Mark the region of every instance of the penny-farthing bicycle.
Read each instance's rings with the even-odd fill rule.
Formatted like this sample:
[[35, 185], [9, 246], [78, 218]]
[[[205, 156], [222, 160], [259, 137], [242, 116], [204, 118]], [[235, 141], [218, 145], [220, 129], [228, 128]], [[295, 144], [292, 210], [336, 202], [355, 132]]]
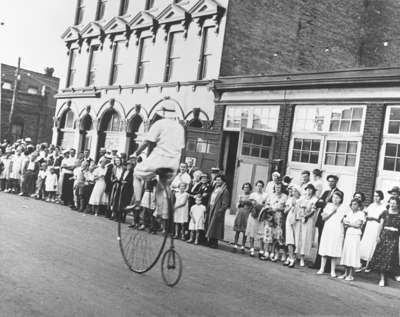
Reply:
[[[173, 234], [173, 212], [172, 203], [170, 195], [163, 185], [163, 192], [168, 201], [167, 208], [168, 219], [164, 220], [164, 231], [160, 234], [155, 234], [151, 233], [147, 230], [139, 230], [143, 228], [136, 227], [123, 222], [123, 217], [119, 217], [118, 228], [118, 237], [119, 245], [124, 261], [130, 270], [136, 273], [141, 274], [148, 272], [155, 266], [161, 257], [161, 269], [162, 277], [166, 285], [173, 287], [178, 283], [181, 277], [183, 267], [181, 258], [175, 249]], [[169, 248], [164, 252], [168, 239], [169, 241]], [[133, 217], [133, 213], [128, 213], [127, 218]]]

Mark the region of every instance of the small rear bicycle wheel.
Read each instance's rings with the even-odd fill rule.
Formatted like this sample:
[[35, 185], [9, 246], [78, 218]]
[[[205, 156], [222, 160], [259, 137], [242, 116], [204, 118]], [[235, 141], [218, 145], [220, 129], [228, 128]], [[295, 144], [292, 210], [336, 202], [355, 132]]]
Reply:
[[140, 230], [131, 227], [127, 224], [120, 221], [118, 223], [118, 238], [120, 250], [124, 261], [130, 270], [136, 273], [142, 274], [152, 269], [159, 259], [164, 249], [167, 237], [167, 233], [163, 234], [152, 234], [144, 230]]
[[164, 279], [165, 284], [171, 287], [175, 286], [179, 281], [181, 277], [183, 268], [182, 260], [179, 254], [173, 249], [168, 249], [164, 254], [162, 258], [161, 266], [161, 270], [163, 281]]

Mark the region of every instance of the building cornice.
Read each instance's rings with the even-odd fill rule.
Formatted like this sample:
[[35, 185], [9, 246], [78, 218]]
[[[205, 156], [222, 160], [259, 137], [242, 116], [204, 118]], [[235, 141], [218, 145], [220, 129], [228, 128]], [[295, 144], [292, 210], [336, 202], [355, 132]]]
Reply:
[[400, 86], [400, 68], [394, 68], [358, 69], [317, 73], [296, 73], [288, 74], [266, 75], [239, 76], [225, 77], [221, 77], [215, 84], [215, 89], [219, 91], [262, 90], [308, 88], [340, 88], [390, 86]]

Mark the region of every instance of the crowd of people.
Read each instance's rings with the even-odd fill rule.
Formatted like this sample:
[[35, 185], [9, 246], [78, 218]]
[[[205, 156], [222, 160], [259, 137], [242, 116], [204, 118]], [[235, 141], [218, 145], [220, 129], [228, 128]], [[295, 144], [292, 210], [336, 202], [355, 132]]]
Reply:
[[[322, 171], [317, 169], [312, 171], [302, 171], [302, 184], [294, 184], [289, 176], [282, 177], [278, 172], [274, 172], [270, 181], [265, 184], [262, 179], [253, 184], [247, 182], [242, 185], [242, 194], [237, 197], [237, 212], [234, 224], [235, 237], [232, 251], [245, 253], [248, 238], [250, 256], [266, 261], [281, 262], [288, 267], [305, 266], [305, 261], [311, 254], [313, 247], [318, 247], [318, 255], [313, 267], [318, 269], [317, 274], [329, 273], [336, 278], [336, 265], [345, 266], [345, 273], [337, 277], [349, 281], [354, 280], [354, 272], [378, 271], [380, 275], [379, 286], [386, 285], [387, 277], [392, 276], [400, 282], [399, 243], [400, 217], [400, 189], [396, 187], [389, 191], [390, 198], [386, 200], [382, 191], [375, 191], [373, 201], [368, 207], [365, 203], [365, 195], [360, 192], [355, 192], [349, 205], [343, 203], [344, 193], [337, 188], [338, 176], [329, 174], [326, 178], [329, 188], [325, 192]], [[62, 151], [59, 147], [45, 143], [34, 146], [28, 138], [11, 144], [5, 141], [0, 146], [0, 191], [63, 204], [74, 210], [125, 222], [130, 211], [133, 217], [128, 219], [131, 227], [156, 233], [165, 229], [158, 218], [160, 206], [156, 203], [157, 177], [146, 180], [139, 207], [134, 192], [134, 170], [138, 163], [135, 156], [129, 157], [124, 153], [100, 149], [97, 162], [92, 159], [88, 150], [78, 153], [73, 149]], [[192, 159], [185, 163], [181, 163], [177, 174], [173, 176], [169, 191], [173, 193], [174, 237], [196, 244], [205, 244], [216, 249], [219, 241], [224, 239], [225, 215], [230, 206], [230, 193], [224, 177], [218, 169], [214, 169], [209, 173], [201, 171], [195, 167]]]
[[[234, 225], [235, 234], [234, 251], [238, 251], [240, 234], [242, 234], [241, 252], [245, 252], [245, 245], [248, 237], [250, 246], [250, 256], [256, 256], [255, 241], [258, 241], [258, 256], [260, 260], [281, 261], [288, 267], [294, 267], [298, 261], [300, 267], [305, 266], [305, 258], [311, 256], [313, 246], [318, 247], [318, 255], [311, 267], [318, 269], [317, 275], [328, 273], [333, 277], [350, 281], [354, 281], [354, 272], [364, 272], [377, 271], [380, 275], [379, 286], [385, 286], [389, 276], [400, 282], [399, 243], [400, 217], [400, 187], [394, 187], [387, 193], [391, 196], [385, 200], [383, 192], [379, 190], [375, 191], [372, 203], [367, 207], [364, 192], [355, 192], [349, 205], [343, 203], [344, 194], [337, 186], [339, 178], [335, 175], [326, 176], [329, 189], [323, 192], [322, 170], [315, 169], [311, 172], [306, 170], [301, 173], [302, 184], [294, 184], [289, 176], [282, 177], [277, 171], [272, 174], [272, 180], [265, 185], [262, 179], [256, 182], [254, 192], [251, 183], [244, 183], [242, 187], [243, 194], [238, 197], [237, 207], [238, 211]], [[342, 265], [345, 269], [344, 274], [336, 276], [336, 265]]]

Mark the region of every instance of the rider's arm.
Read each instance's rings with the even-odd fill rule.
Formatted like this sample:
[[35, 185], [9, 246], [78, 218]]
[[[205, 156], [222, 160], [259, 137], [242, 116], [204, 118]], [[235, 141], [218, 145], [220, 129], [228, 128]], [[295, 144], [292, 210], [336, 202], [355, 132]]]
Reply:
[[152, 142], [145, 140], [138, 148], [135, 153], [136, 156], [139, 156]]

